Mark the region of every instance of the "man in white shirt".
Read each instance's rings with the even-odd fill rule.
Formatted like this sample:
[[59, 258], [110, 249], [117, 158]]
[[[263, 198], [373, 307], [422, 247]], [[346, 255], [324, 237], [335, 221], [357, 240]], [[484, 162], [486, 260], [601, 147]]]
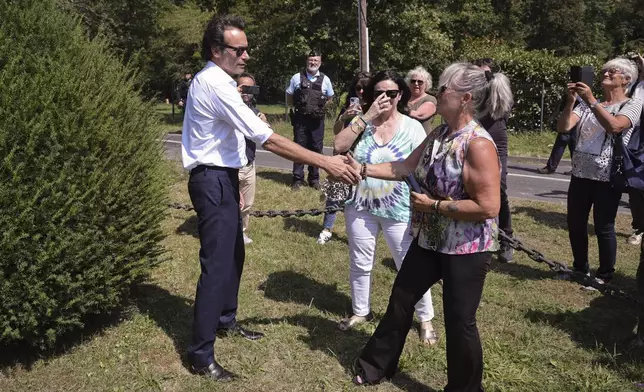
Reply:
[[[299, 145], [315, 152], [322, 153], [323, 149], [325, 106], [331, 101], [334, 93], [330, 79], [318, 70], [322, 63], [320, 52], [313, 51], [308, 54], [306, 62], [306, 69], [299, 72], [292, 77], [286, 90], [287, 104], [295, 108], [291, 113], [291, 120], [294, 131], [294, 141]], [[293, 165], [293, 178], [292, 189], [297, 190], [304, 185], [304, 165], [296, 161]], [[307, 181], [309, 186], [319, 190], [319, 169], [309, 164]]]
[[263, 334], [244, 329], [236, 323], [237, 298], [245, 253], [239, 204], [240, 200], [238, 170], [247, 164], [245, 137], [287, 159], [323, 168], [331, 175], [349, 183], [357, 183], [361, 177], [339, 156], [331, 157], [311, 152], [275, 133], [243, 102], [232, 76], [242, 74], [249, 56], [243, 20], [235, 16], [214, 16], [207, 26], [202, 43], [202, 56], [208, 63], [194, 78], [189, 88], [182, 134], [182, 157], [184, 167], [190, 171], [188, 190], [198, 218], [198, 228], [201, 247], [199, 252], [201, 272], [196, 292], [192, 341], [188, 351], [192, 371], [219, 381], [232, 381], [236, 376], [219, 365], [214, 358], [214, 343], [217, 331], [240, 335], [251, 340], [262, 338]]

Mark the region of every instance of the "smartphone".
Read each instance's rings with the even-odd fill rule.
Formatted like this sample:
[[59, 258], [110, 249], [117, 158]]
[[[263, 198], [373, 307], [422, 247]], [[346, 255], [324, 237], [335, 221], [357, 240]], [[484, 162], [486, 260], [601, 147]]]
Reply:
[[420, 186], [413, 175], [405, 175], [404, 177], [403, 175], [403, 180], [408, 184], [411, 190], [417, 193], [422, 193], [422, 190]]
[[360, 103], [360, 99], [357, 97], [351, 97], [350, 100], [349, 107], [358, 106]]
[[594, 83], [594, 70], [592, 66], [571, 66], [570, 71], [570, 80], [574, 83], [581, 82], [585, 84], [590, 87], [592, 87]]
[[259, 95], [259, 90], [260, 92], [259, 86], [241, 86], [241, 94], [255, 95]]

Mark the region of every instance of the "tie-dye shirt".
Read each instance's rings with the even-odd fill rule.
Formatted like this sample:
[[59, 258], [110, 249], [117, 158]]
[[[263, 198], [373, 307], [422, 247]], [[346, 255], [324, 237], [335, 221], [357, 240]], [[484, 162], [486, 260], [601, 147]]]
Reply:
[[[410, 222], [410, 197], [408, 185], [401, 181], [389, 181], [372, 178], [368, 178], [359, 183], [355, 188], [355, 196], [346, 203], [351, 204], [359, 211], [367, 211], [377, 216], [403, 222]], [[398, 128], [390, 142], [384, 145], [378, 145], [373, 136], [374, 129], [371, 125], [367, 127], [356, 147], [353, 154], [356, 161], [360, 163], [374, 164], [397, 161], [402, 161], [411, 154], [413, 150], [421, 144], [426, 136], [423, 126], [418, 121], [402, 114]]]
[[[436, 129], [429, 135], [428, 142], [414, 174], [422, 188], [436, 199], [443, 200], [463, 200], [470, 199], [463, 182], [462, 173], [468, 148], [471, 141], [476, 138], [484, 138], [493, 142], [491, 137], [477, 121], [472, 120], [468, 125], [450, 135], [448, 126], [443, 126]], [[457, 220], [443, 215], [432, 213], [414, 212], [412, 223], [413, 234], [418, 233], [418, 244], [425, 249], [433, 250], [445, 254], [468, 254], [498, 250], [498, 223], [497, 218], [489, 219], [482, 221], [471, 221]]]

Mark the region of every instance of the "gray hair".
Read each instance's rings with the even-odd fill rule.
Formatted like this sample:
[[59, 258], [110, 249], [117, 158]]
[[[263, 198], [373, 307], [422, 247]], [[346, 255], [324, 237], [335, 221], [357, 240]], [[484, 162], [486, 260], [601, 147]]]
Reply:
[[489, 113], [494, 120], [508, 116], [514, 103], [509, 80], [503, 73], [487, 73], [475, 65], [467, 63], [453, 63], [444, 70], [439, 79], [439, 86], [445, 86], [455, 91], [462, 93], [470, 93], [472, 96], [472, 109], [475, 117], [479, 118]]
[[624, 76], [628, 83], [624, 88], [626, 92], [638, 79], [638, 69], [635, 63], [629, 59], [623, 58], [617, 58], [610, 60], [602, 66], [602, 70], [607, 69], [614, 68], [620, 71]]
[[406, 85], [409, 85], [411, 80], [414, 75], [418, 76], [425, 81], [425, 92], [429, 92], [432, 87], [432, 79], [431, 75], [423, 66], [418, 66], [408, 72], [405, 78]]

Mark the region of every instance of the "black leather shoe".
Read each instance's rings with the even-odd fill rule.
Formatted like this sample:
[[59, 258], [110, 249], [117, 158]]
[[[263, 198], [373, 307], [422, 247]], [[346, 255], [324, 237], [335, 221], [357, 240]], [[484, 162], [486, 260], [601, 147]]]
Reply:
[[320, 190], [320, 185], [319, 181], [314, 181], [309, 184], [309, 186], [316, 190]]
[[191, 371], [196, 374], [204, 376], [211, 379], [215, 381], [224, 382], [228, 382], [233, 381], [239, 377], [235, 373], [230, 372], [225, 369], [215, 361], [213, 363], [206, 367], [197, 368], [193, 366], [191, 367]]
[[265, 336], [263, 333], [249, 330], [241, 327], [237, 325], [237, 326], [231, 328], [219, 329], [217, 332], [218, 335], [224, 334], [222, 335], [229, 336], [238, 335], [246, 339], [251, 340], [259, 340]]
[[300, 181], [297, 181], [292, 183], [291, 188], [294, 191], [299, 191], [304, 185], [305, 187], [305, 183]]

